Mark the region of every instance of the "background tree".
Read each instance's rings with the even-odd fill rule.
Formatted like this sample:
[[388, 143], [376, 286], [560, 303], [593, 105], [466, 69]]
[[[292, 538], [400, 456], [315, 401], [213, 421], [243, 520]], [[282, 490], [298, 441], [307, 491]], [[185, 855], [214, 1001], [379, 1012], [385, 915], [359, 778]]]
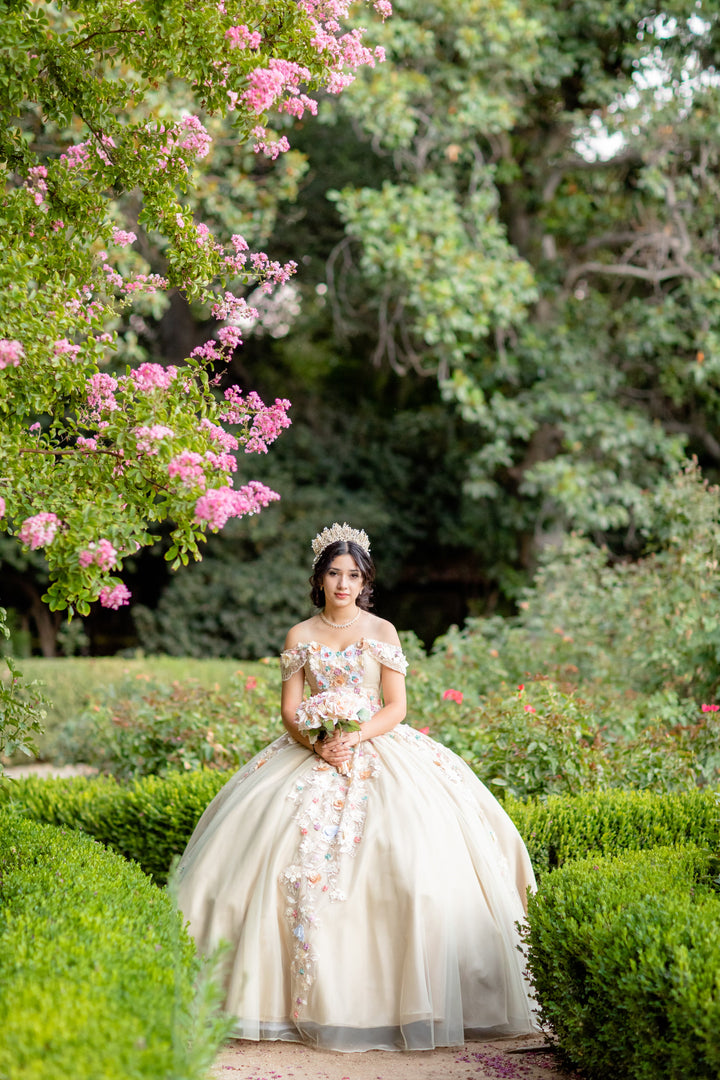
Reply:
[[498, 530], [510, 528], [516, 539], [508, 561], [531, 567], [536, 541], [574, 527], [621, 552], [638, 552], [643, 528], [650, 525], [652, 488], [678, 464], [684, 450], [694, 451], [711, 471], [718, 468], [718, 274], [720, 251], [714, 221], [720, 145], [713, 124], [720, 88], [716, 71], [720, 41], [720, 16], [711, 5], [679, 0], [651, 6], [635, 0], [553, 4], [538, 2], [401, 3], [381, 34], [391, 65], [389, 79], [364, 78], [338, 107], [393, 165], [393, 176], [381, 183], [347, 186], [334, 196], [345, 223], [345, 238], [330, 260], [338, 314], [349, 330], [372, 317], [378, 325], [374, 355], [402, 370], [436, 373], [444, 394], [476, 428], [476, 446], [467, 467], [466, 492], [485, 502]]

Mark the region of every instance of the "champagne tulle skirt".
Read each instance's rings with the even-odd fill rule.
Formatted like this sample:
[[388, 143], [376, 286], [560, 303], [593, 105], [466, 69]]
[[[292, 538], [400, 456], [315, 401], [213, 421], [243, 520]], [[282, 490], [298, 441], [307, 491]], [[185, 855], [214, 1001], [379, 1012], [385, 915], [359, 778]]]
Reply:
[[180, 864], [179, 901], [200, 951], [208, 954], [222, 941], [230, 944], [225, 959], [226, 1009], [235, 1019], [235, 1038], [299, 1040], [334, 1050], [417, 1049], [462, 1045], [465, 1038], [528, 1033], [537, 1029], [516, 924], [523, 919], [526, 889], [535, 885], [532, 870], [522, 839], [496, 800], [458, 757], [422, 734], [404, 725], [358, 747], [347, 779], [286, 735], [269, 746], [229, 781], [202, 816]]

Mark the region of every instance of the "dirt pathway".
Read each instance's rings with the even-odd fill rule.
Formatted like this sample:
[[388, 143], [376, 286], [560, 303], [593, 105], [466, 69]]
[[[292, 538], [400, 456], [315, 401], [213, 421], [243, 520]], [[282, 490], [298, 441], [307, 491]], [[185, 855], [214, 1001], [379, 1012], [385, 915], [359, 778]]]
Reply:
[[213, 1080], [499, 1080], [576, 1080], [575, 1074], [561, 1070], [555, 1054], [546, 1045], [541, 1035], [486, 1042], [469, 1042], [463, 1049], [407, 1052], [370, 1051], [363, 1053], [336, 1053], [309, 1049], [298, 1044], [278, 1042], [257, 1043], [233, 1040], [222, 1050], [210, 1074]]

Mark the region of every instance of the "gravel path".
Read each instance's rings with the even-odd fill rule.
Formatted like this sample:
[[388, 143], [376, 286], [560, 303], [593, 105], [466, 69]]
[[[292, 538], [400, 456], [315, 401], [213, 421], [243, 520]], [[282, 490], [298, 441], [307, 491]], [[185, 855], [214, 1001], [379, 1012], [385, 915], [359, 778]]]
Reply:
[[230, 1041], [221, 1052], [210, 1074], [213, 1080], [499, 1080], [576, 1080], [575, 1075], [560, 1068], [555, 1054], [547, 1046], [541, 1036], [527, 1036], [521, 1038], [483, 1042], [470, 1042], [463, 1049], [407, 1052], [370, 1051], [363, 1053], [336, 1053], [310, 1049], [295, 1043]]

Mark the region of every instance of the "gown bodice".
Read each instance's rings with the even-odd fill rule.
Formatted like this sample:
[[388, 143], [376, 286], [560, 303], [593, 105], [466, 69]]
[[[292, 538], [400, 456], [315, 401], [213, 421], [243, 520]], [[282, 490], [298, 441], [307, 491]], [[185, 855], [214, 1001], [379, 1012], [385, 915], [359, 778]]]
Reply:
[[359, 639], [341, 651], [315, 641], [303, 642], [281, 653], [281, 674], [284, 682], [303, 667], [310, 690], [312, 695], [331, 689], [351, 689], [364, 693], [377, 708], [381, 701], [381, 689], [382, 667], [386, 666], [404, 675], [407, 669], [407, 662], [400, 647], [368, 637]]

